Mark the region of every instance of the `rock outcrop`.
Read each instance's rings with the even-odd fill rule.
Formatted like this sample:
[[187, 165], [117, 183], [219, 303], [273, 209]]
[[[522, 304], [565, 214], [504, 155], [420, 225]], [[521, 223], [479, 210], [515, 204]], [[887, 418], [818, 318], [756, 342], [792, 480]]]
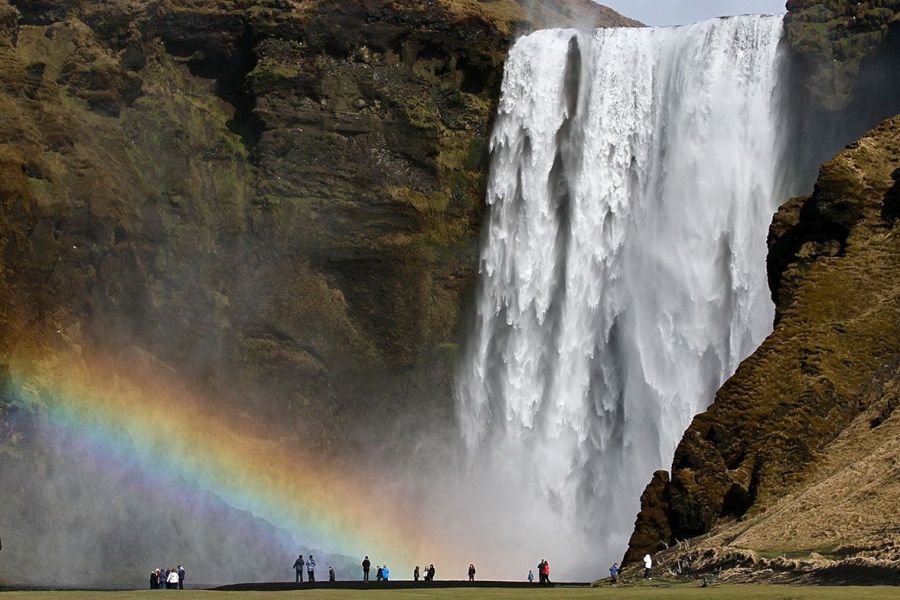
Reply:
[[[900, 49], [900, 0], [869, 0], [826, 2], [814, 0], [788, 0], [785, 23], [788, 42], [804, 64], [804, 77], [807, 93], [829, 111], [846, 109], [859, 100], [869, 105], [883, 102], [898, 91], [896, 78], [883, 76], [896, 71]], [[885, 63], [891, 63], [894, 68], [886, 68]]]
[[877, 127], [822, 167], [813, 195], [792, 200], [779, 209], [770, 232], [770, 283], [779, 310], [775, 331], [722, 388], [708, 411], [696, 417], [676, 451], [671, 473], [659, 472], [646, 490], [626, 561], [635, 562], [645, 551], [655, 552], [683, 540], [710, 533], [704, 541], [692, 543], [693, 548], [726, 546], [763, 552], [784, 552], [896, 560], [897, 522], [892, 506], [898, 497], [897, 458], [900, 447], [900, 396], [900, 242], [894, 210], [900, 177], [900, 116]]

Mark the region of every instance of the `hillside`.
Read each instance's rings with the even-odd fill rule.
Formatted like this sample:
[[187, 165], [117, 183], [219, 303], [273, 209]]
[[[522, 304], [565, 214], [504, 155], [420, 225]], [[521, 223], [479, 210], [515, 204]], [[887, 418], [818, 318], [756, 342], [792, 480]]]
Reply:
[[770, 233], [769, 277], [778, 309], [775, 331], [719, 391], [711, 409], [695, 418], [677, 450], [671, 473], [659, 471], [645, 492], [627, 560], [674, 545], [664, 556], [665, 565], [695, 572], [723, 567], [730, 578], [751, 579], [870, 581], [898, 578], [900, 571], [900, 523], [895, 508], [900, 492], [900, 411], [900, 272], [897, 200], [900, 196], [900, 116], [878, 126], [822, 167], [813, 195], [789, 201], [777, 213]]

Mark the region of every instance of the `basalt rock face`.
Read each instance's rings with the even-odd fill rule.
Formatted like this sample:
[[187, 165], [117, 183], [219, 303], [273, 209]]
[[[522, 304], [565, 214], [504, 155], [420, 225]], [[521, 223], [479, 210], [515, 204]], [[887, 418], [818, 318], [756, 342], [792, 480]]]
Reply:
[[822, 167], [812, 196], [791, 200], [778, 211], [770, 232], [769, 278], [778, 310], [775, 331], [720, 390], [710, 410], [696, 417], [677, 449], [670, 476], [659, 472], [646, 490], [626, 560], [632, 562], [678, 541], [709, 533], [709, 539], [693, 544], [727, 546], [764, 552], [791, 552], [798, 556], [825, 554], [842, 559], [852, 556], [894, 564], [898, 545], [896, 512], [888, 507], [896, 505], [900, 413], [896, 413], [900, 383], [900, 239], [895, 212], [900, 166], [900, 116], [878, 126]]
[[803, 77], [808, 94], [828, 111], [846, 110], [853, 107], [881, 113], [882, 119], [897, 112], [895, 96], [900, 85], [893, 75], [900, 65], [900, 0], [871, 0], [823, 2], [816, 0], [788, 0], [785, 27], [788, 42], [802, 63], [805, 72]]
[[417, 370], [446, 369], [466, 296], [473, 284], [486, 173], [487, 139], [507, 48], [516, 31], [547, 24], [630, 25], [630, 21], [591, 3], [543, 3], [530, 13], [526, 2], [342, 0], [191, 0], [0, 0], [0, 238], [2, 242], [0, 363], [25, 347], [52, 345], [62, 351], [100, 348], [150, 357], [209, 394], [299, 432], [312, 445], [329, 445], [329, 433], [355, 399], [383, 388], [379, 382]]

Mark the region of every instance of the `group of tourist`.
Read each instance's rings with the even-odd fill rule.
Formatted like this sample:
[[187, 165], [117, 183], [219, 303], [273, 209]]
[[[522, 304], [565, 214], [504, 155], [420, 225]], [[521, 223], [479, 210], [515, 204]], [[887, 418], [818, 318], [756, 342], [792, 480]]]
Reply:
[[150, 572], [150, 589], [176, 589], [183, 590], [186, 576], [186, 572], [183, 566], [180, 565], [176, 568], [169, 568], [164, 571], [158, 568]]
[[[315, 576], [315, 572], [317, 564], [313, 556], [311, 553], [305, 562], [302, 554], [300, 554], [293, 565], [295, 572], [297, 583], [303, 583], [303, 571], [306, 570], [308, 582], [313, 583], [316, 581]], [[336, 581], [336, 575], [332, 566], [329, 566], [328, 571], [329, 579], [330, 583]]]
[[[648, 552], [643, 558], [644, 570], [644, 579], [652, 579], [652, 569], [653, 561], [651, 556]], [[615, 584], [618, 580], [622, 570], [621, 566], [616, 561], [609, 569], [611, 583]]]
[[[434, 581], [436, 571], [433, 564], [429, 564], [429, 565], [425, 570], [425, 572], [423, 580], [427, 582]], [[414, 581], [419, 581], [420, 573], [420, 569], [418, 565], [414, 569], [413, 575]]]
[[[390, 581], [390, 571], [387, 565], [377, 565], [375, 581]], [[368, 556], [365, 556], [362, 562], [363, 578], [364, 583], [370, 581], [371, 562]], [[424, 581], [433, 581], [436, 570], [432, 563], [425, 571]], [[413, 581], [419, 581], [421, 576], [421, 571], [418, 565], [414, 567], [413, 576]], [[474, 566], [470, 565], [470, 580], [474, 580]]]
[[[307, 570], [307, 582], [315, 582], [315, 574], [316, 562], [312, 554], [305, 562], [303, 555], [299, 555], [293, 566], [295, 570], [297, 583], [303, 583], [303, 570]], [[550, 578], [550, 566], [548, 560], [542, 559], [536, 567], [540, 585], [552, 585]], [[432, 563], [425, 569], [423, 578], [419, 565], [415, 566], [413, 573], [413, 581], [417, 582], [421, 579], [427, 582], [434, 581], [436, 570]], [[390, 581], [390, 571], [387, 565], [376, 565], [375, 581], [383, 582]], [[371, 562], [367, 555], [362, 561], [363, 581], [366, 582], [370, 581]], [[645, 579], [651, 579], [652, 563], [652, 557], [648, 554], [643, 557]], [[622, 570], [618, 563], [614, 563], [609, 569], [611, 583], [617, 582]], [[476, 570], [474, 564], [470, 563], [468, 570], [468, 581], [475, 582]], [[334, 569], [329, 566], [329, 581], [336, 581]], [[534, 582], [534, 572], [529, 570], [527, 577], [529, 584]], [[183, 568], [179, 566], [178, 573], [181, 583], [183, 583]], [[151, 587], [153, 587], [153, 575], [151, 575]], [[167, 570], [166, 579], [170, 576]]]
[[[551, 585], [550, 576], [550, 567], [549, 562], [544, 559], [543, 558], [537, 567], [539, 577], [539, 581], [541, 585]], [[529, 582], [533, 581], [530, 577]]]

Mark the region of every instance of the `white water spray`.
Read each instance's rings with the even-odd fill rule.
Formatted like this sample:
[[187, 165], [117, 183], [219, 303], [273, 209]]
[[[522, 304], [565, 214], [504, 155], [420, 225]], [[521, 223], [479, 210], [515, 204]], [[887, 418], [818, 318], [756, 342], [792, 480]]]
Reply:
[[780, 17], [747, 16], [667, 29], [607, 29], [584, 33], [567, 30], [542, 30], [519, 40], [508, 58], [498, 118], [492, 140], [493, 161], [487, 197], [491, 210], [481, 260], [475, 322], [458, 379], [459, 414], [469, 453], [473, 528], [499, 558], [493, 568], [504, 576], [522, 578], [522, 568], [545, 556], [562, 576], [594, 577], [623, 554], [639, 505], [640, 494], [655, 469], [668, 468], [678, 441], [694, 415], [709, 405], [716, 391], [772, 329], [773, 311], [766, 279], [766, 237], [771, 218], [782, 197], [777, 184], [781, 152], [776, 95], [782, 25]]

